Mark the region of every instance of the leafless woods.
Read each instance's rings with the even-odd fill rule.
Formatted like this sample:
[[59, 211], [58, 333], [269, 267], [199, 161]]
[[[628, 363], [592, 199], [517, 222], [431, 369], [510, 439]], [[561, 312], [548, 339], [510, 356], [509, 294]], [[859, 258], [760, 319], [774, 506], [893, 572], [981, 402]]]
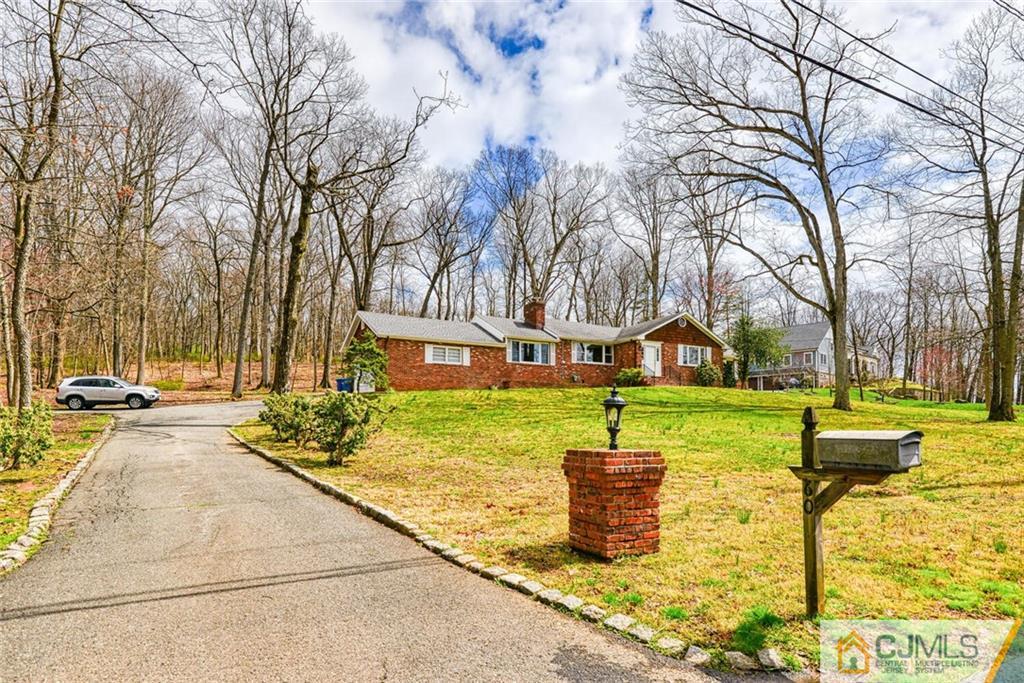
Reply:
[[847, 356], [879, 355], [882, 377], [922, 383], [946, 399], [986, 400], [993, 419], [1013, 419], [1021, 388], [1021, 298], [1024, 233], [1024, 132], [1020, 127], [1021, 26], [996, 8], [981, 12], [947, 54], [949, 77], [915, 89], [902, 88], [883, 36], [864, 36], [829, 4], [683, 2], [673, 33], [647, 33], [621, 83], [635, 114], [624, 139], [593, 141], [623, 151], [617, 169], [565, 159], [532, 141], [489, 145], [461, 169], [431, 166], [421, 136], [437, 116], [458, 116], [462, 104], [442, 73], [426, 92], [410, 93], [398, 118], [374, 111], [345, 41], [314, 26], [302, 2], [263, 0], [168, 6], [128, 0], [3, 0], [0, 100], [0, 254], [0, 324], [9, 403], [27, 406], [36, 388], [54, 386], [66, 373], [107, 372], [145, 381], [153, 363], [200, 361], [212, 376], [230, 375], [235, 396], [251, 385], [289, 390], [299, 358], [318, 365], [316, 383], [326, 387], [347, 322], [356, 308], [462, 320], [481, 313], [515, 316], [529, 299], [545, 299], [553, 316], [620, 325], [685, 308], [722, 333], [744, 312], [777, 324], [826, 319], [835, 331], [836, 407], [849, 409], [849, 388], [865, 378], [847, 372]]

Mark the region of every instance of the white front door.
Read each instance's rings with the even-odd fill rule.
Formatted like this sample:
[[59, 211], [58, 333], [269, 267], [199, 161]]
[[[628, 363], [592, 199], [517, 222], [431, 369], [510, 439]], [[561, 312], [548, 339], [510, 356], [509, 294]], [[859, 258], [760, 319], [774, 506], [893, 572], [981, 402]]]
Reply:
[[658, 344], [643, 343], [643, 364], [644, 376], [651, 377], [657, 377], [661, 376], [661, 346]]

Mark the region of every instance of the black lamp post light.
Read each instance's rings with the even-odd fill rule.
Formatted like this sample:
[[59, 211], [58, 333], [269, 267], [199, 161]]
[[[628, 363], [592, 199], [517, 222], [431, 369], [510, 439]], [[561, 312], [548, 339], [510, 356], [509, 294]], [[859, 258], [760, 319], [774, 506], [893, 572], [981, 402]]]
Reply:
[[606, 419], [607, 429], [610, 436], [609, 450], [618, 450], [617, 438], [621, 425], [621, 417], [623, 409], [627, 404], [625, 400], [619, 396], [616, 386], [613, 385], [610, 396], [603, 401]]

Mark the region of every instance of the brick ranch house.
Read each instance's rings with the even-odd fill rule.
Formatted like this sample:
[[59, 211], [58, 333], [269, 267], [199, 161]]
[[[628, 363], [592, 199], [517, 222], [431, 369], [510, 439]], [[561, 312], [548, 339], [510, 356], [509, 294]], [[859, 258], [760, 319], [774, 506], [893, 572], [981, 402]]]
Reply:
[[378, 343], [389, 355], [389, 381], [396, 390], [532, 387], [611, 384], [620, 368], [642, 367], [649, 384], [696, 385], [696, 366], [706, 358], [722, 369], [724, 341], [687, 313], [677, 313], [627, 327], [604, 326], [546, 318], [544, 303], [536, 302], [526, 304], [523, 321], [491, 316], [478, 316], [470, 321], [450, 321], [358, 311], [345, 338], [345, 345], [368, 330], [377, 337]]

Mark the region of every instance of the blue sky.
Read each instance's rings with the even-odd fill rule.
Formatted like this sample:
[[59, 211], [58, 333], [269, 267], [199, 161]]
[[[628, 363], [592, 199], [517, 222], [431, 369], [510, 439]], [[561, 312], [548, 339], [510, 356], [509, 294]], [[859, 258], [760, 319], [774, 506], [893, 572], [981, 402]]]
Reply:
[[[321, 30], [341, 34], [356, 55], [356, 67], [368, 81], [370, 102], [386, 113], [408, 116], [415, 103], [413, 90], [424, 93], [438, 90], [441, 72], [447, 72], [450, 86], [459, 96], [464, 106], [435, 120], [423, 138], [432, 162], [448, 165], [470, 164], [485, 144], [515, 144], [529, 141], [552, 148], [569, 161], [602, 162], [615, 167], [625, 122], [632, 114], [617, 83], [628, 67], [635, 47], [647, 30], [677, 31], [681, 28], [672, 2], [572, 2], [568, 0], [533, 2], [347, 2], [314, 0], [311, 13]], [[944, 68], [939, 49], [959, 36], [972, 14], [989, 5], [983, 2], [863, 2], [839, 3], [848, 15], [850, 26], [864, 33], [876, 33], [894, 25], [888, 44], [892, 52], [927, 73], [941, 78]]]

